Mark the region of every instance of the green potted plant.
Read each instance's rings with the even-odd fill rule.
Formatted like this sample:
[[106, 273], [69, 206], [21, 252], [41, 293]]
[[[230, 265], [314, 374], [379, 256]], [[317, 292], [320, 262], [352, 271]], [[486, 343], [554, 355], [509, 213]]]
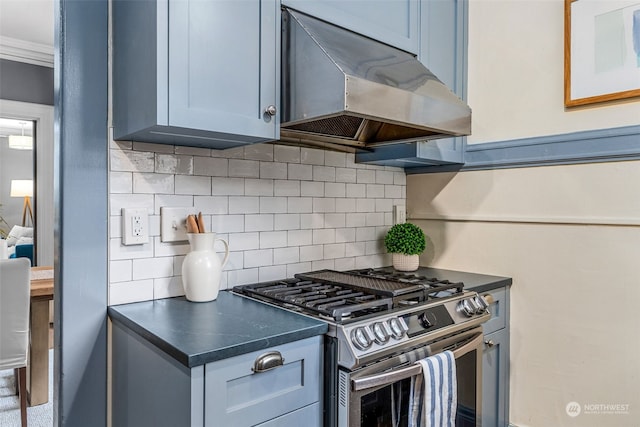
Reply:
[[426, 240], [424, 232], [416, 225], [409, 223], [403, 223], [392, 226], [385, 236], [385, 246], [388, 252], [392, 254], [393, 267], [397, 270], [402, 271], [415, 271], [419, 265], [419, 255], [425, 250], [426, 244]]

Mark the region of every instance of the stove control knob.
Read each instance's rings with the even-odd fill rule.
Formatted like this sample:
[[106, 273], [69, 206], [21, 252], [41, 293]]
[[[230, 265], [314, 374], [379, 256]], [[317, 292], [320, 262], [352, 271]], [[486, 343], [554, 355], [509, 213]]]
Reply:
[[473, 303], [471, 298], [468, 298], [463, 300], [459, 302], [457, 308], [458, 312], [463, 313], [466, 317], [470, 317], [474, 315], [476, 311], [476, 306], [474, 302]]
[[351, 336], [351, 340], [353, 344], [357, 349], [362, 350], [366, 350], [372, 345], [372, 341], [364, 327], [358, 327], [352, 331]]
[[393, 338], [398, 340], [402, 338], [408, 329], [408, 328], [401, 318], [391, 318], [388, 322], [389, 327]]
[[423, 327], [423, 328], [427, 329], [433, 326], [433, 323], [428, 319], [426, 311], [418, 316], [418, 320], [419, 322]]
[[489, 305], [486, 300], [481, 296], [479, 295], [473, 298], [478, 307], [476, 311], [477, 314], [482, 314], [486, 312], [489, 306]]
[[373, 324], [372, 328], [375, 342], [381, 345], [385, 343], [389, 340], [389, 334], [386, 329], [385, 324], [384, 326], [382, 322], [377, 322]]

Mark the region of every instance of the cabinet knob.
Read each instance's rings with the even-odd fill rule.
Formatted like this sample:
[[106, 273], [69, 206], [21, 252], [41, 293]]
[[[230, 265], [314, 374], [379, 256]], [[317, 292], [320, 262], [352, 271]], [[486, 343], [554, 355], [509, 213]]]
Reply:
[[491, 340], [485, 340], [485, 345], [490, 348], [493, 347], [494, 347], [495, 343]]
[[275, 105], [270, 105], [265, 109], [265, 113], [270, 116], [275, 116], [277, 112], [277, 109]]

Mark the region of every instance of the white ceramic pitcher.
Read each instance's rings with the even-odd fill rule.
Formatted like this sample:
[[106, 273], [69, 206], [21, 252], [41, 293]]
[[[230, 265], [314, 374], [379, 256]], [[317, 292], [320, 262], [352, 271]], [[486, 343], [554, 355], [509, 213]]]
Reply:
[[[205, 302], [215, 300], [219, 293], [221, 274], [223, 268], [228, 261], [229, 253], [228, 242], [221, 238], [216, 238], [216, 232], [209, 233], [187, 233], [189, 244], [190, 242], [191, 250], [186, 256], [182, 266], [182, 279], [186, 297], [189, 301], [198, 302]], [[225, 247], [225, 254], [221, 263], [220, 258], [213, 248], [216, 241], [222, 241]]]

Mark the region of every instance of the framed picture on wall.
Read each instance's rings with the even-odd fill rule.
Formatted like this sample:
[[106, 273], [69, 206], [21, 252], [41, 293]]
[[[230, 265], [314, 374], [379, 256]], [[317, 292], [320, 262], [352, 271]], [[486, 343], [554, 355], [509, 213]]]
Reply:
[[565, 0], [565, 38], [564, 42], [565, 60], [564, 83], [565, 107], [571, 107], [640, 96], [640, 0]]

